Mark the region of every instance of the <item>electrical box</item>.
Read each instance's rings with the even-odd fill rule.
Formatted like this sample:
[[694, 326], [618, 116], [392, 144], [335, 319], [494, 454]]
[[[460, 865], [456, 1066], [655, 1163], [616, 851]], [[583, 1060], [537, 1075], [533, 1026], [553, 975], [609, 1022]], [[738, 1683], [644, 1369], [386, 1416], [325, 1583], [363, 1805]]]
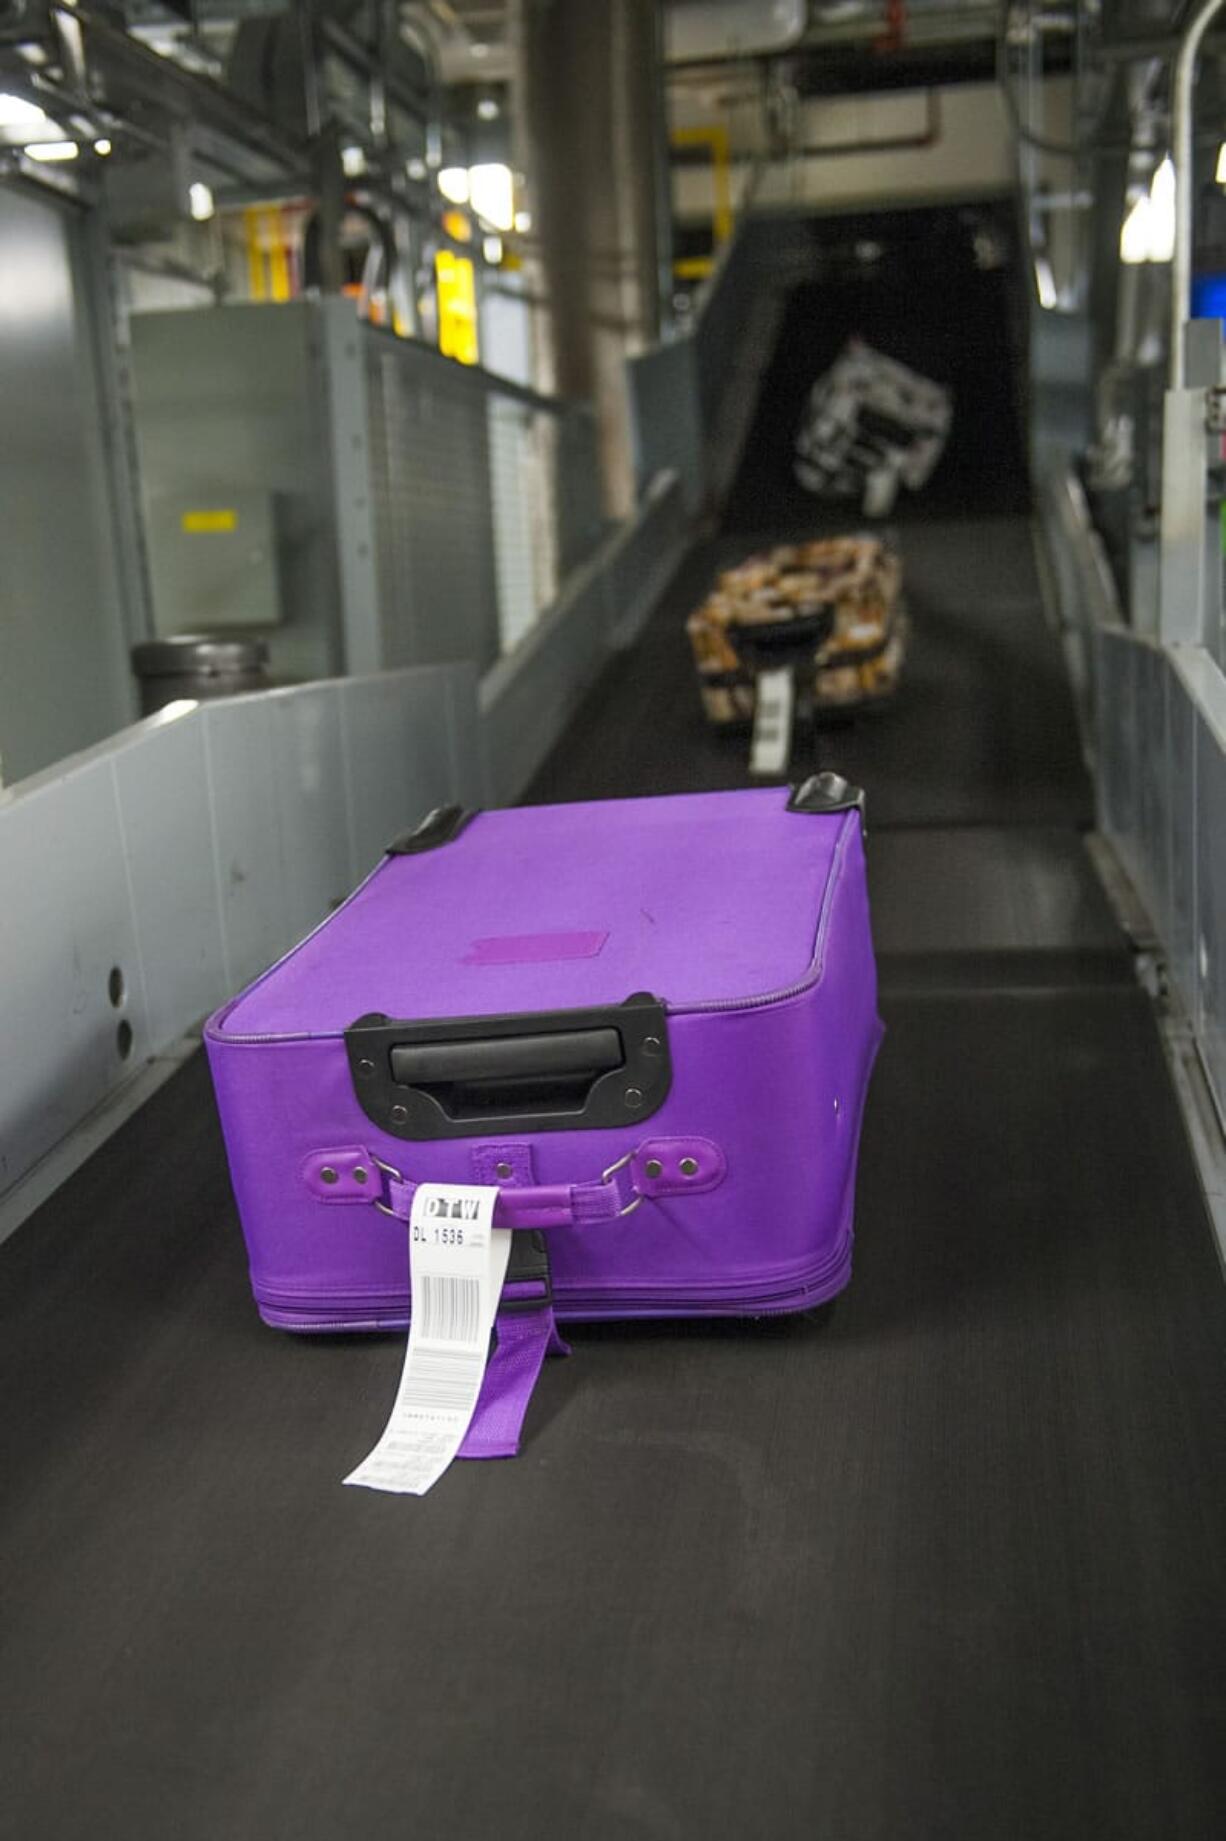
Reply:
[[189, 134], [178, 124], [171, 129], [165, 144], [103, 162], [103, 181], [109, 229], [116, 241], [127, 244], [163, 239], [172, 235], [190, 215], [190, 185], [194, 168], [194, 157]]
[[156, 631], [166, 634], [203, 633], [232, 629], [249, 630], [278, 625], [282, 617], [277, 561], [275, 495], [247, 488], [236, 491], [222, 488], [215, 492], [154, 499], [150, 505], [149, 530], [150, 562]]

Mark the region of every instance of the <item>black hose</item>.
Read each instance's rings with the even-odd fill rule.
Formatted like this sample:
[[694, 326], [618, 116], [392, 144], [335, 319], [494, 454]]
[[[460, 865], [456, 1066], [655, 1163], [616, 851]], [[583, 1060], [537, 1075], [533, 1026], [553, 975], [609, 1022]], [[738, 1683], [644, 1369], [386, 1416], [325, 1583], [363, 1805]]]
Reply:
[[[398, 254], [390, 225], [368, 206], [347, 202], [346, 209], [366, 220], [374, 232], [374, 240], [380, 247], [383, 260], [384, 286], [390, 288], [392, 277], [398, 262]], [[303, 240], [303, 287], [321, 287], [320, 234], [319, 215], [316, 209], [307, 220]]]

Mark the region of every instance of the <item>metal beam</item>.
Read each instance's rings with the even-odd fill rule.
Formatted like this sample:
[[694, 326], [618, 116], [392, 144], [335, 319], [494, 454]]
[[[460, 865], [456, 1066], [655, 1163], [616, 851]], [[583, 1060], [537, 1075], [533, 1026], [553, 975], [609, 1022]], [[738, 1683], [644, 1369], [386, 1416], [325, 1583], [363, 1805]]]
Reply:
[[351, 69], [369, 80], [379, 80], [388, 101], [393, 102], [424, 123], [428, 120], [428, 94], [412, 87], [396, 74], [390, 63], [382, 61], [374, 48], [369, 47], [337, 20], [321, 16], [317, 26], [320, 42], [349, 65]]
[[[149, 110], [190, 128], [196, 145], [223, 168], [251, 181], [293, 174], [304, 177], [309, 167], [306, 146], [271, 127], [261, 114], [209, 78], [198, 76], [154, 52], [119, 26], [98, 7], [82, 6], [76, 9], [91, 77], [101, 83], [101, 95], [89, 99], [120, 115], [132, 109]], [[89, 103], [77, 103], [78, 110], [89, 112]]]

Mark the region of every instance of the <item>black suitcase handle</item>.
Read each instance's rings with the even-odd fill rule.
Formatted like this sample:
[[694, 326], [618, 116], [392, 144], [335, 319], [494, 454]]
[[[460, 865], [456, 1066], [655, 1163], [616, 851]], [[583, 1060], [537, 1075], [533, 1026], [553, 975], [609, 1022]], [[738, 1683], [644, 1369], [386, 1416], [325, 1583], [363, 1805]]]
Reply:
[[451, 1082], [472, 1083], [495, 1080], [525, 1080], [555, 1076], [593, 1080], [601, 1073], [623, 1065], [621, 1041], [616, 1029], [607, 1028], [511, 1037], [479, 1037], [459, 1042], [394, 1046], [390, 1052], [392, 1078], [396, 1083], [413, 1086]]
[[344, 1033], [354, 1091], [365, 1114], [390, 1135], [416, 1141], [497, 1134], [626, 1127], [652, 1115], [665, 1100], [672, 1080], [664, 1006], [648, 994], [636, 994], [619, 1006], [524, 1016], [398, 1021], [377, 1013], [362, 1017]]
[[818, 649], [832, 635], [834, 624], [834, 608], [824, 604], [819, 608], [804, 612], [793, 618], [733, 625], [727, 629], [729, 639], [744, 664], [755, 671], [786, 665], [807, 666]]

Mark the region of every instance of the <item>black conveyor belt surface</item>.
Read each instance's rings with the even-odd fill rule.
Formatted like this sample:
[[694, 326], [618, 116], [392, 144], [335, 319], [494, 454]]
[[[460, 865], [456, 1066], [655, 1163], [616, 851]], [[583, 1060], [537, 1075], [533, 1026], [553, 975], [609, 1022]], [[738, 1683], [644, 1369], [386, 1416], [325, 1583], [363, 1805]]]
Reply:
[[[402, 1358], [400, 1338], [291, 1339], [257, 1322], [205, 1067], [196, 1057], [0, 1252], [0, 1835], [7, 1841], [335, 1841], [338, 1836], [661, 1838], [1006, 1841], [1214, 1841], [1226, 1831], [1226, 1742], [1222, 1689], [1226, 1446], [1221, 1436], [1226, 1295], [1156, 1029], [1074, 829], [1090, 807], [1057, 655], [1037, 613], [1024, 526], [907, 528], [919, 637], [908, 696], [888, 718], [839, 733], [839, 759], [870, 785], [870, 851], [888, 1028], [865, 1123], [855, 1279], [830, 1323], [591, 1326], [573, 1332], [574, 1358], [546, 1367], [517, 1462], [459, 1465], [421, 1502], [341, 1487], [384, 1423]], [[713, 742], [698, 725], [678, 622], [684, 583], [631, 661], [615, 665], [537, 791], [557, 798], [743, 783], [744, 742]]]
[[[822, 730], [821, 759], [868, 788], [872, 825], [1077, 825], [1092, 821], [1093, 803], [1058, 641], [1042, 620], [1030, 523], [1021, 516], [905, 523], [897, 531], [914, 625], [910, 658], [897, 703], [849, 725]], [[617, 660], [597, 684], [530, 792], [534, 801], [740, 786], [746, 783], [747, 737], [710, 729], [701, 714], [684, 620], [718, 571], [787, 533], [722, 537], [692, 554], [634, 651]]]
[[203, 1060], [184, 1069], [0, 1256], [0, 1574], [4, 1595], [0, 1696], [3, 1836], [258, 1841], [412, 1832], [430, 1836], [780, 1836], [1217, 1837], [1226, 1811], [1220, 1686], [1226, 1460], [1220, 1431], [1224, 1294], [1145, 999], [1124, 988], [1077, 993], [895, 997], [867, 1125], [855, 1281], [831, 1323], [578, 1329], [573, 1359], [546, 1369], [518, 1462], [459, 1466], [421, 1503], [344, 1489], [339, 1481], [379, 1432], [402, 1359], [398, 1339], [290, 1340], [255, 1321]]

